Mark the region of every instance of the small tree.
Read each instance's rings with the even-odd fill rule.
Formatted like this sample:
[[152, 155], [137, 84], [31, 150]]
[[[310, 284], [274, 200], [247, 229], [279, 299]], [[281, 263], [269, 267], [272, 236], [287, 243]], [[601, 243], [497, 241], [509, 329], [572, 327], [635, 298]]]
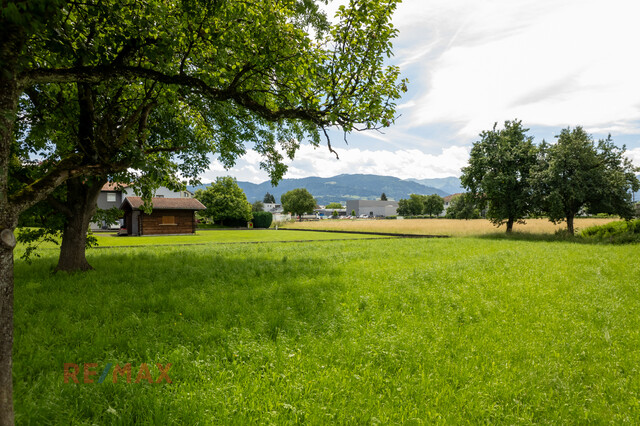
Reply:
[[563, 129], [556, 144], [550, 145], [543, 143], [541, 147], [540, 160], [534, 175], [536, 194], [543, 210], [555, 224], [566, 220], [568, 232], [574, 234], [574, 217], [584, 208], [593, 213], [617, 214], [626, 219], [633, 218], [634, 210], [631, 200], [631, 192], [640, 189], [640, 183], [635, 175], [638, 170], [624, 155], [625, 147], [619, 148], [614, 145], [610, 136], [605, 140], [600, 140], [596, 145], [591, 136], [578, 126], [574, 129]]
[[332, 218], [337, 219], [339, 215], [337, 211], [335, 210], [333, 210], [332, 213]]
[[473, 195], [468, 193], [460, 194], [453, 197], [446, 212], [446, 217], [452, 219], [477, 219], [481, 217], [480, 212], [476, 207]]
[[424, 201], [424, 213], [429, 215], [431, 218], [433, 215], [438, 216], [444, 209], [444, 202], [443, 198], [436, 194], [433, 194], [426, 197]]
[[275, 199], [274, 195], [273, 195], [268, 192], [267, 192], [264, 197], [263, 199], [263, 203], [268, 204], [266, 203], [275, 204]]
[[491, 222], [497, 226], [507, 223], [506, 231], [511, 233], [514, 222], [519, 222], [531, 212], [534, 206], [533, 201], [530, 175], [532, 168], [536, 163], [537, 150], [533, 143], [533, 138], [526, 135], [527, 129], [522, 127], [521, 120], [505, 121], [505, 128], [498, 130], [496, 123], [491, 131], [484, 131], [480, 134], [481, 140], [474, 143], [469, 161], [469, 166], [463, 168], [462, 183], [473, 195], [478, 201], [480, 208], [488, 207], [487, 216]]
[[351, 212], [351, 216], [354, 217], [356, 216], [356, 214], [355, 210], [352, 210]]
[[381, 195], [380, 200], [383, 201], [387, 201], [387, 197], [385, 193], [383, 192]]
[[284, 211], [291, 212], [299, 216], [308, 212], [312, 212], [316, 205], [316, 202], [312, 195], [305, 188], [298, 188], [284, 193], [281, 197], [281, 201]]
[[246, 222], [251, 220], [252, 216], [252, 207], [248, 202], [245, 194], [239, 186], [234, 178], [230, 177], [219, 177], [214, 183], [204, 190], [201, 189], [196, 191], [195, 196], [207, 209], [201, 212], [203, 216], [208, 218], [223, 225], [225, 221]]
[[255, 201], [252, 205], [252, 212], [260, 212], [264, 211], [264, 206], [263, 202], [259, 201]]
[[326, 209], [342, 209], [342, 205], [341, 204], [336, 202], [332, 202], [325, 206]]

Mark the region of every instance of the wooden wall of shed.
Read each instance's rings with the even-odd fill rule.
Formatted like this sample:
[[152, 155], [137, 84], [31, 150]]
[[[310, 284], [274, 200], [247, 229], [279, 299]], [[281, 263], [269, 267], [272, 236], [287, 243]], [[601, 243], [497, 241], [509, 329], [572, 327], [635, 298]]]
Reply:
[[[146, 214], [141, 214], [141, 226], [140, 235], [182, 234], [195, 233], [196, 228], [194, 211], [190, 210], [154, 210], [150, 215]], [[175, 220], [176, 225], [169, 225], [163, 224], [163, 216], [173, 216]]]

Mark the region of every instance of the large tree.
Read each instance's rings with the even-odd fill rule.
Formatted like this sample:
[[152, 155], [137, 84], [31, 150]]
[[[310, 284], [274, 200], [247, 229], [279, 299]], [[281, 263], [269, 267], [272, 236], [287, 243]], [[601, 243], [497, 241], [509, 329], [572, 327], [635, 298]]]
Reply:
[[474, 143], [470, 154], [469, 165], [463, 169], [461, 180], [462, 184], [469, 190], [481, 209], [487, 207], [486, 216], [494, 225], [499, 226], [506, 223], [506, 233], [511, 232], [515, 223], [523, 220], [534, 208], [530, 176], [532, 167], [536, 164], [537, 149], [533, 142], [533, 138], [526, 135], [528, 129], [523, 128], [521, 121], [516, 120], [505, 122], [503, 129], [497, 129], [497, 122], [490, 131], [483, 131], [480, 135], [481, 139]]
[[[397, 68], [383, 64], [386, 57], [391, 55], [391, 39], [397, 34], [390, 21], [396, 0], [350, 1], [348, 7], [339, 8], [336, 25], [328, 25], [314, 2], [269, 0], [248, 3], [240, 0], [219, 1], [147, 1], [121, 0], [75, 2], [60, 0], [3, 1], [0, 20], [0, 420], [12, 424], [11, 350], [13, 337], [13, 232], [20, 213], [46, 197], [68, 179], [105, 178], [130, 169], [129, 158], [146, 152], [134, 143], [147, 140], [147, 132], [127, 131], [126, 144], [118, 145], [122, 138], [96, 138], [97, 130], [126, 127], [138, 129], [153, 109], [173, 104], [181, 117], [198, 117], [211, 135], [225, 116], [227, 125], [241, 128], [249, 121], [249, 139], [225, 140], [215, 150], [232, 153], [227, 158], [236, 159], [248, 141], [263, 158], [262, 165], [276, 182], [285, 173], [284, 156], [293, 157], [302, 139], [318, 145], [326, 129], [335, 125], [346, 132], [387, 126], [394, 120], [395, 102], [404, 88]], [[116, 127], [93, 127], [77, 130], [77, 144], [62, 144], [71, 149], [59, 149], [56, 133], [44, 146], [36, 146], [16, 136], [17, 124], [26, 117], [20, 104], [28, 92], [55, 93], [74, 104], [85, 103], [78, 116], [91, 111], [91, 101], [116, 86], [153, 88], [149, 100], [140, 99], [130, 115], [110, 117]], [[10, 181], [9, 170], [36, 158], [32, 179]], [[104, 140], [113, 140], [116, 146], [101, 147]], [[43, 117], [43, 122], [52, 124], [57, 117]], [[78, 120], [78, 128], [88, 123]]]
[[617, 214], [626, 219], [632, 218], [635, 212], [632, 200], [632, 193], [640, 188], [640, 183], [635, 174], [638, 170], [624, 154], [626, 147], [619, 148], [615, 146], [610, 136], [595, 143], [591, 135], [587, 134], [583, 128], [579, 126], [573, 129], [567, 128], [562, 130], [555, 144], [542, 143], [540, 151], [540, 160], [534, 175], [537, 197], [544, 213], [555, 223], [566, 221], [568, 233], [574, 234], [574, 218], [583, 208], [592, 213], [602, 213]]
[[312, 212], [316, 206], [316, 201], [308, 190], [301, 188], [296, 188], [281, 195], [281, 203], [284, 211], [293, 213], [295, 215], [300, 216], [306, 213]]

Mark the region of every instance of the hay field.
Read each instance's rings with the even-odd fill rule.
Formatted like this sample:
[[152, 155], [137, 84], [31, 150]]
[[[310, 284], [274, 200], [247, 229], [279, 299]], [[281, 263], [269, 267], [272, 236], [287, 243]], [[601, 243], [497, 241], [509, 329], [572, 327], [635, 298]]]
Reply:
[[[410, 234], [445, 235], [460, 237], [504, 233], [506, 229], [505, 225], [498, 228], [485, 219], [469, 220], [443, 219], [433, 219], [375, 220], [369, 219], [347, 220], [328, 220], [288, 223], [281, 227], [300, 229], [313, 229], [370, 232], [386, 232]], [[552, 234], [561, 229], [566, 229], [566, 223], [555, 225], [546, 219], [530, 219], [524, 224], [514, 224], [514, 232], [537, 234]], [[604, 218], [577, 218], [574, 223], [577, 232], [588, 227], [596, 225], [601, 225], [620, 219]]]

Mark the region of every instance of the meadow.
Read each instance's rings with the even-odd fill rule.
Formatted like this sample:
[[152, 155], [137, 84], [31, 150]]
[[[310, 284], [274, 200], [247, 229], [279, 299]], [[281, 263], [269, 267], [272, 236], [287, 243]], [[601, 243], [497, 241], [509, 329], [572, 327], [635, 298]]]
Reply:
[[[464, 220], [433, 218], [435, 219], [407, 219], [401, 220], [383, 219], [373, 220], [369, 219], [339, 220], [330, 219], [326, 220], [301, 222], [289, 222], [281, 226], [289, 228], [316, 230], [320, 229], [346, 231], [371, 232], [389, 232], [409, 234], [442, 235], [464, 237], [473, 236], [492, 235], [505, 232], [505, 226], [497, 227], [485, 219]], [[567, 227], [565, 223], [555, 224], [546, 219], [528, 219], [525, 224], [514, 224], [514, 233], [529, 234], [552, 234]], [[620, 219], [614, 218], [577, 218], [574, 223], [577, 232], [588, 227], [605, 224]]]
[[[16, 418], [18, 424], [152, 424], [411, 423], [637, 423], [640, 419], [640, 247], [480, 238], [448, 238], [444, 239], [384, 239], [252, 244], [225, 244], [125, 247], [88, 251], [88, 259], [96, 270], [81, 274], [51, 274], [56, 250], [47, 250], [30, 265], [16, 261], [14, 371]], [[132, 364], [132, 381], [112, 383], [113, 366], [102, 383], [97, 383], [108, 364]], [[154, 382], [169, 362], [171, 383], [134, 383], [141, 363], [147, 363]], [[64, 383], [63, 363], [79, 364], [79, 383]], [[88, 368], [94, 383], [83, 383], [83, 364], [96, 363]]]

